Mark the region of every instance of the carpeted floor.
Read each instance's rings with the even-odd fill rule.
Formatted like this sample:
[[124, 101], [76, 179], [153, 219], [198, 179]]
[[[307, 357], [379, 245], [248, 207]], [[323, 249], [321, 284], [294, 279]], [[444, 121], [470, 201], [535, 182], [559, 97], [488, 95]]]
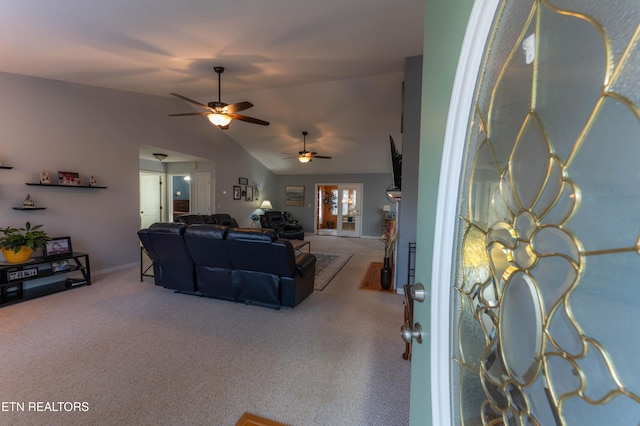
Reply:
[[312, 252], [316, 257], [316, 272], [314, 286], [314, 290], [319, 291], [323, 291], [335, 276], [349, 260], [352, 256], [352, 254], [338, 253], [332, 253]]

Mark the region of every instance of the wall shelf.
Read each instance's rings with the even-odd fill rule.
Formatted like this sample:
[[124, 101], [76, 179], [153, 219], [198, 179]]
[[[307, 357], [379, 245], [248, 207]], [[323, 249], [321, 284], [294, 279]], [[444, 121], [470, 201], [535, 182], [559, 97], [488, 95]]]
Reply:
[[10, 166], [0, 166], [0, 169], [11, 169], [14, 167]]
[[12, 207], [12, 209], [17, 210], [43, 210], [47, 208], [45, 207]]
[[34, 183], [28, 182], [25, 184], [30, 186], [51, 187], [56, 187], [75, 188], [79, 188], [100, 189], [105, 189], [108, 187], [104, 186], [100, 186], [80, 185], [70, 185], [56, 184], [52, 183], [50, 184]]

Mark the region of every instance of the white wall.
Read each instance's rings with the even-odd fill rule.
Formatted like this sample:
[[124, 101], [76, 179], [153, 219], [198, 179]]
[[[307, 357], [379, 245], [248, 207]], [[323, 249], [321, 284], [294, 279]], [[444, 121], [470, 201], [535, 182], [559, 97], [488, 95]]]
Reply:
[[[92, 87], [5, 73], [0, 73], [0, 119], [2, 126], [0, 141], [0, 163], [15, 167], [11, 170], [0, 170], [0, 227], [24, 225], [26, 221], [45, 225], [44, 229], [52, 236], [71, 235], [74, 250], [91, 253], [92, 270], [99, 271], [137, 262], [139, 258], [138, 226], [139, 222], [139, 145], [146, 144], [209, 159], [215, 162], [216, 200], [215, 211], [229, 213], [248, 226], [251, 204], [259, 205], [259, 200], [252, 203], [232, 201], [232, 188], [239, 176], [261, 181], [267, 188], [274, 185], [274, 175], [223, 133], [203, 120], [181, 120], [169, 117], [169, 113], [184, 105], [179, 100]], [[59, 170], [79, 172], [81, 176], [95, 175], [100, 185], [109, 187], [101, 190], [27, 186], [24, 182], [38, 182], [40, 170], [47, 170], [53, 175]], [[21, 204], [28, 193], [47, 210], [26, 212], [10, 209]]]

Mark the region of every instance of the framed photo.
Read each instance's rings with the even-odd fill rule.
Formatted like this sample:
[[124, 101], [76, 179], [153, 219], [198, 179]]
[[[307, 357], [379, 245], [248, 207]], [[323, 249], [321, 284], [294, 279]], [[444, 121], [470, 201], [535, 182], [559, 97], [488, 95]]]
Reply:
[[97, 186], [97, 181], [95, 177], [94, 176], [90, 176], [89, 181], [89, 186]]
[[51, 268], [53, 272], [57, 272], [69, 270], [71, 267], [68, 262], [68, 260], [62, 260], [55, 262], [51, 262]]
[[249, 186], [246, 189], [245, 201], [253, 201], [253, 187]]
[[79, 173], [75, 172], [72, 172], [58, 171], [58, 183], [62, 185], [80, 185], [80, 178]]
[[239, 178], [239, 185], [248, 185], [248, 178]]
[[293, 186], [287, 185], [285, 188], [285, 206], [304, 206], [304, 192], [305, 186]]
[[233, 200], [240, 200], [241, 198], [241, 187], [239, 186], [233, 186]]
[[40, 183], [43, 184], [51, 184], [50, 176], [48, 172], [46, 171], [41, 171], [40, 174]]
[[47, 241], [44, 250], [44, 257], [49, 259], [53, 258], [66, 257], [72, 254], [72, 248], [71, 241], [70, 237], [57, 237]]

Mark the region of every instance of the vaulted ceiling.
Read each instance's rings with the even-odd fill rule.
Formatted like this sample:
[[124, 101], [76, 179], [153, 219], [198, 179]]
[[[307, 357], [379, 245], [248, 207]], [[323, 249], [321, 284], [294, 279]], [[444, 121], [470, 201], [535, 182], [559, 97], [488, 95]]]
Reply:
[[[255, 106], [240, 113], [271, 122], [268, 127], [235, 121], [224, 132], [276, 174], [339, 173], [377, 173], [390, 171], [389, 134], [401, 145], [402, 83], [405, 57], [422, 54], [424, 11], [424, 0], [184, 0], [87, 0], [0, 0], [0, 71], [167, 97], [172, 91], [206, 104], [218, 99], [218, 82], [213, 66], [223, 66], [221, 101], [228, 103], [250, 101]], [[307, 131], [307, 149], [331, 156], [331, 160], [315, 160], [305, 166], [289, 156], [302, 150], [302, 131]], [[195, 105], [175, 99], [175, 113], [196, 111]], [[158, 117], [173, 120], [207, 120], [203, 117]], [[224, 131], [212, 126], [211, 132]]]

